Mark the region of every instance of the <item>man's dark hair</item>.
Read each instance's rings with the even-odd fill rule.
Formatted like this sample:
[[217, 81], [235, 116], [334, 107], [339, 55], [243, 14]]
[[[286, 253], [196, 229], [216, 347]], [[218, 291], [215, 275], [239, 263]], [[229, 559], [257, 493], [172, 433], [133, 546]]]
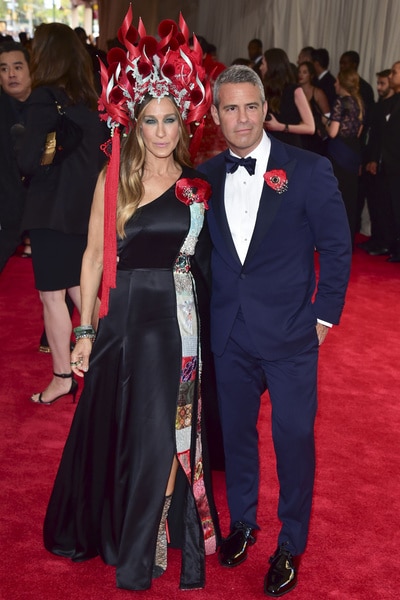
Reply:
[[85, 44], [86, 44], [88, 36], [87, 35], [86, 30], [82, 27], [79, 26], [74, 28], [74, 31], [80, 40]]
[[305, 46], [307, 47], [303, 47], [300, 51], [300, 53], [304, 52], [305, 53], [310, 53], [310, 54], [314, 51], [314, 47], [310, 46]]
[[327, 49], [325, 48], [317, 48], [319, 49], [314, 49], [312, 52], [312, 61], [314, 62], [318, 62], [321, 66], [322, 68], [326, 70], [328, 68], [329, 64], [329, 53]]
[[[198, 41], [202, 49], [203, 53], [210, 53], [210, 45], [209, 43], [204, 36], [198, 35], [196, 34], [197, 41]], [[193, 36], [189, 38], [189, 46], [192, 46], [194, 40]]]
[[356, 69], [358, 68], [360, 61], [360, 57], [358, 52], [351, 50], [347, 51], [342, 54], [342, 57], [346, 57], [355, 65]]
[[24, 46], [20, 43], [13, 41], [6, 41], [1, 43], [0, 44], [0, 54], [12, 52], [19, 51], [23, 53], [27, 63], [29, 64], [30, 60], [30, 56], [29, 52], [25, 46]]
[[257, 38], [253, 38], [255, 39], [250, 40], [248, 44], [248, 45], [253, 44], [257, 44], [262, 50], [262, 47], [263, 45], [261, 40]]
[[376, 73], [376, 76], [379, 77], [384, 78], [388, 78], [391, 72], [391, 69], [385, 69], [381, 71]]

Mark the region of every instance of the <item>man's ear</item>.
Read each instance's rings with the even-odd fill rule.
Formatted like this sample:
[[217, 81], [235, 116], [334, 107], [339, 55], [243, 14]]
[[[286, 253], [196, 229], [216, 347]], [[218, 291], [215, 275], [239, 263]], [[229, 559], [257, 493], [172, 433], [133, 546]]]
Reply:
[[263, 105], [263, 106], [264, 122], [268, 111], [268, 104], [266, 100]]
[[214, 121], [216, 125], [220, 125], [220, 121], [218, 111], [215, 105], [211, 105], [211, 114]]

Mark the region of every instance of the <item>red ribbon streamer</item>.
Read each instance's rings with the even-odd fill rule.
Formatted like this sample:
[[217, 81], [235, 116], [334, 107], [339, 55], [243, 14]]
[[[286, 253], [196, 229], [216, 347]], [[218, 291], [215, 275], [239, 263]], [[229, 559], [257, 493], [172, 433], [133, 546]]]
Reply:
[[114, 129], [114, 134], [112, 140], [112, 149], [111, 156], [106, 175], [104, 195], [104, 238], [103, 261], [103, 271], [101, 301], [99, 317], [102, 318], [108, 313], [109, 301], [109, 290], [116, 287], [117, 247], [116, 218], [117, 203], [119, 180], [120, 154], [120, 131], [118, 127]]

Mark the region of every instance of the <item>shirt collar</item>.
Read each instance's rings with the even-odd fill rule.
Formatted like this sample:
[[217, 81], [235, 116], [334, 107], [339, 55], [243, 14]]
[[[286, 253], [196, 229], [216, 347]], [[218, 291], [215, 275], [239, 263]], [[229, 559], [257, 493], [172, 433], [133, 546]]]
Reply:
[[[256, 174], [259, 173], [260, 174], [266, 171], [271, 149], [271, 140], [264, 130], [263, 135], [261, 140], [257, 147], [255, 148], [243, 158], [251, 157], [256, 159]], [[229, 153], [233, 156], [240, 157], [229, 149]]]
[[[260, 142], [256, 148], [255, 148], [249, 153], [242, 158], [250, 157], [258, 159], [264, 159], [267, 155], [269, 157], [271, 146], [271, 142], [264, 130], [262, 138]], [[241, 158], [230, 149], [229, 148], [229, 153], [234, 156]]]

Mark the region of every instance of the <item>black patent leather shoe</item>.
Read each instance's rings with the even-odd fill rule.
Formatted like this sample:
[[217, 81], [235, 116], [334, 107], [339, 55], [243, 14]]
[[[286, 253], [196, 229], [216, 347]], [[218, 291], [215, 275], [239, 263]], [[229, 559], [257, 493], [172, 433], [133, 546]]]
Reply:
[[297, 583], [297, 576], [299, 557], [294, 557], [282, 544], [269, 560], [271, 566], [268, 571], [264, 581], [264, 591], [266, 595], [273, 597], [280, 597], [294, 589]]
[[218, 557], [221, 565], [227, 567], [234, 567], [240, 564], [246, 560], [248, 546], [253, 545], [256, 541], [256, 531], [244, 523], [240, 522], [236, 522], [228, 537], [223, 541], [220, 547]]

